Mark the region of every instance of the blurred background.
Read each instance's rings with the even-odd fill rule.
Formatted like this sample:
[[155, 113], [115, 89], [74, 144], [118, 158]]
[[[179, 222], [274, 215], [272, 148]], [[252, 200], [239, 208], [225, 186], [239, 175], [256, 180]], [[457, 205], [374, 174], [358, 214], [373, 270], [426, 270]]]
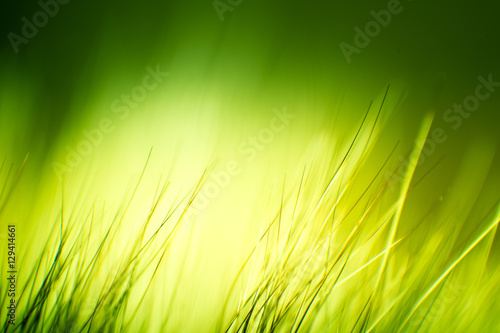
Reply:
[[[494, 92], [454, 129], [455, 121], [445, 121], [446, 110], [475, 92], [479, 76], [500, 81], [500, 65], [497, 59], [496, 39], [500, 30], [494, 6], [489, 1], [468, 2], [394, 1], [358, 2], [342, 1], [284, 2], [249, 1], [137, 2], [126, 1], [116, 5], [72, 0], [64, 4], [52, 1], [5, 2], [1, 13], [0, 76], [0, 146], [3, 155], [20, 165], [26, 154], [30, 155], [26, 171], [30, 178], [24, 195], [33, 194], [34, 184], [44, 179], [57, 184], [58, 172], [54, 170], [54, 162], [64, 166], [69, 151], [86, 139], [83, 133], [99, 128], [102, 119], [110, 119], [112, 128], [66, 176], [76, 171], [85, 175], [92, 166], [99, 169], [104, 178], [123, 172], [125, 176], [141, 167], [151, 147], [176, 152], [199, 173], [214, 159], [223, 159], [220, 144], [230, 152], [246, 137], [260, 128], [272, 117], [272, 109], [285, 107], [299, 116], [293, 137], [305, 144], [312, 133], [333, 131], [331, 124], [338, 122], [337, 128], [355, 130], [371, 100], [382, 97], [387, 85], [392, 84], [387, 101], [391, 116], [384, 126], [388, 146], [401, 139], [398, 153], [405, 156], [412, 147], [423, 116], [430, 111], [435, 114], [433, 127], [443, 129], [447, 139], [437, 145], [421, 168], [424, 174], [439, 160], [442, 164], [437, 184], [450, 179], [470, 141], [477, 150], [499, 143], [499, 94]], [[170, 75], [125, 114], [114, 109], [113, 103], [142, 83], [149, 67]], [[373, 12], [387, 11], [392, 6], [397, 9], [386, 26], [382, 26], [368, 44], [346, 58], [340, 46], [345, 42], [355, 47], [356, 27], [364, 31], [367, 23], [374, 20]], [[499, 160], [496, 154], [487, 168], [493, 184], [499, 184]], [[26, 20], [33, 24], [35, 18], [39, 24], [32, 38], [24, 38]], [[44, 7], [51, 15], [36, 16]]]

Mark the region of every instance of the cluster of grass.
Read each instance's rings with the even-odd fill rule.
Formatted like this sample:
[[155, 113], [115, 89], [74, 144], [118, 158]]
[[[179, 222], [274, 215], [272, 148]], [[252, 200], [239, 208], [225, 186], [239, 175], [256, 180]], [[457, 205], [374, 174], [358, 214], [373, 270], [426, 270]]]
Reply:
[[[388, 169], [393, 175], [400, 168], [392, 169], [397, 144], [387, 155], [385, 160], [373, 170], [370, 159], [379, 134], [377, 127], [383, 102], [376, 113], [369, 109], [357, 132], [346, 146], [332, 151], [324, 150], [324, 157], [306, 164], [299, 179], [284, 179], [280, 205], [268, 217], [263, 231], [237, 273], [229, 283], [217, 307], [207, 316], [212, 321], [200, 323], [207, 331], [228, 332], [491, 332], [500, 330], [500, 324], [493, 316], [500, 314], [494, 295], [500, 295], [500, 269], [487, 265], [500, 216], [499, 203], [482, 212], [483, 218], [475, 222], [476, 228], [465, 237], [460, 232], [461, 226], [470, 221], [467, 216], [459, 217], [441, 203], [432, 206], [418, 222], [403, 214], [405, 206], [422, 180], [414, 177], [421, 146], [433, 121], [427, 117], [418, 135], [416, 148], [409, 153], [410, 162], [397, 192], [389, 190], [392, 179], [384, 177]], [[7, 276], [2, 268], [1, 309], [3, 332], [107, 332], [186, 331], [175, 310], [177, 302], [196, 302], [172, 290], [167, 298], [160, 290], [165, 276], [164, 267], [168, 261], [182, 266], [183, 259], [173, 257], [172, 246], [181, 225], [194, 223], [188, 212], [207, 178], [207, 174], [202, 175], [190, 191], [179, 196], [158, 224], [151, 222], [171, 183], [169, 179], [159, 181], [149, 211], [132, 234], [123, 234], [121, 229], [147, 169], [147, 161], [140, 177], [125, 195], [120, 206], [111, 216], [94, 203], [85, 202], [67, 211], [63, 202], [56, 218], [47, 222], [51, 230], [43, 247], [32, 261], [20, 259], [16, 326], [9, 326], [5, 319], [7, 294], [3, 283]], [[4, 184], [0, 198], [0, 210], [4, 207], [18, 177], [1, 167]], [[182, 267], [177, 268], [178, 279], [182, 279]], [[184, 244], [186, 254], [190, 244]]]
[[[494, 300], [483, 293], [498, 293], [498, 269], [486, 272], [486, 264], [500, 217], [500, 207], [498, 203], [484, 214], [484, 219], [476, 222], [477, 229], [460, 242], [456, 240], [457, 230], [467, 221], [457, 218], [449, 221], [447, 234], [438, 229], [421, 230], [432, 224], [439, 216], [440, 207], [433, 207], [418, 224], [403, 232], [397, 232], [405, 202], [422, 179], [412, 179], [420, 152], [418, 148], [409, 154], [410, 163], [399, 192], [395, 195], [387, 188], [392, 179], [381, 177], [393, 152], [368, 182], [361, 177], [370, 149], [373, 127], [364, 142], [359, 136], [363, 128], [363, 124], [344, 155], [332, 160], [329, 172], [313, 168], [305, 169], [296, 192], [283, 196], [283, 204], [270, 222], [261, 239], [241, 269], [239, 278], [245, 282], [236, 304], [224, 309], [238, 308], [230, 312], [229, 325], [224, 326], [221, 320], [218, 331], [235, 332], [405, 332], [428, 331], [432, 332], [497, 331], [500, 324], [492, 317], [499, 309]], [[424, 142], [430, 126], [431, 119], [426, 119], [417, 142]], [[477, 302], [483, 305], [489, 314], [478, 315]], [[410, 252], [413, 242], [418, 242], [418, 251]], [[360, 182], [361, 194], [355, 192], [356, 182]], [[257, 267], [249, 263], [259, 257]], [[314, 179], [313, 175], [324, 175], [319, 179]], [[225, 310], [221, 319], [227, 319]], [[245, 269], [253, 272], [245, 275]]]

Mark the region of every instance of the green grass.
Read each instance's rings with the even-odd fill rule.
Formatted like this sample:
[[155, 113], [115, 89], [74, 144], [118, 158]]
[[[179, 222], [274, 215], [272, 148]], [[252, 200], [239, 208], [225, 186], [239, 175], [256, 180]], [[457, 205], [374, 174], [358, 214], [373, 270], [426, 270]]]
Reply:
[[[387, 171], [395, 175], [401, 163], [396, 157], [401, 148], [395, 142], [390, 150], [379, 146], [381, 108], [368, 111], [349, 140], [333, 149], [328, 145], [321, 146], [321, 153], [300, 166], [300, 173], [283, 173], [276, 189], [260, 188], [261, 194], [273, 197], [266, 208], [257, 204], [250, 208], [258, 212], [247, 220], [262, 229], [258, 234], [251, 232], [227, 236], [247, 239], [251, 246], [235, 249], [246, 255], [222, 257], [226, 271], [212, 273], [220, 279], [212, 285], [215, 291], [205, 290], [216, 301], [203, 303], [204, 294], [192, 290], [209, 274], [204, 268], [196, 242], [201, 226], [198, 215], [191, 215], [192, 206], [210, 175], [210, 168], [193, 180], [190, 189], [170, 194], [175, 179], [159, 176], [154, 193], [141, 191], [154, 148], [150, 154], [141, 173], [136, 176], [117, 207], [108, 208], [105, 202], [80, 196], [69, 206], [63, 191], [62, 202], [53, 204], [57, 211], [49, 221], [41, 215], [31, 222], [41, 224], [49, 231], [41, 243], [24, 241], [19, 265], [16, 326], [7, 327], [5, 319], [8, 299], [5, 286], [6, 272], [2, 265], [1, 312], [3, 332], [184, 332], [188, 331], [227, 332], [494, 332], [500, 330], [498, 296], [500, 292], [500, 269], [490, 256], [500, 217], [499, 200], [487, 207], [468, 197], [469, 214], [464, 214], [459, 196], [451, 194], [425, 205], [420, 198], [432, 194], [425, 182], [438, 168], [417, 176], [416, 167], [421, 151], [417, 148], [405, 152], [412, 161], [396, 191], [392, 190], [391, 179], [383, 178]], [[0, 210], [5, 210], [20, 176], [3, 163], [0, 172], [4, 183], [0, 197]], [[129, 218], [137, 200], [149, 202], [148, 211], [139, 218], [134, 213], [132, 225]], [[416, 141], [423, 143], [432, 124], [432, 116], [422, 121]], [[216, 223], [217, 216], [210, 215], [202, 223]], [[222, 194], [222, 204], [231, 205], [231, 200]], [[238, 223], [246, 222], [242, 216], [231, 216]], [[464, 164], [484, 163], [466, 158]], [[457, 176], [455, 190], [464, 182]], [[1, 215], [3, 230], [8, 218]], [[227, 252], [233, 251], [229, 239]], [[380, 149], [386, 153], [380, 160]]]

